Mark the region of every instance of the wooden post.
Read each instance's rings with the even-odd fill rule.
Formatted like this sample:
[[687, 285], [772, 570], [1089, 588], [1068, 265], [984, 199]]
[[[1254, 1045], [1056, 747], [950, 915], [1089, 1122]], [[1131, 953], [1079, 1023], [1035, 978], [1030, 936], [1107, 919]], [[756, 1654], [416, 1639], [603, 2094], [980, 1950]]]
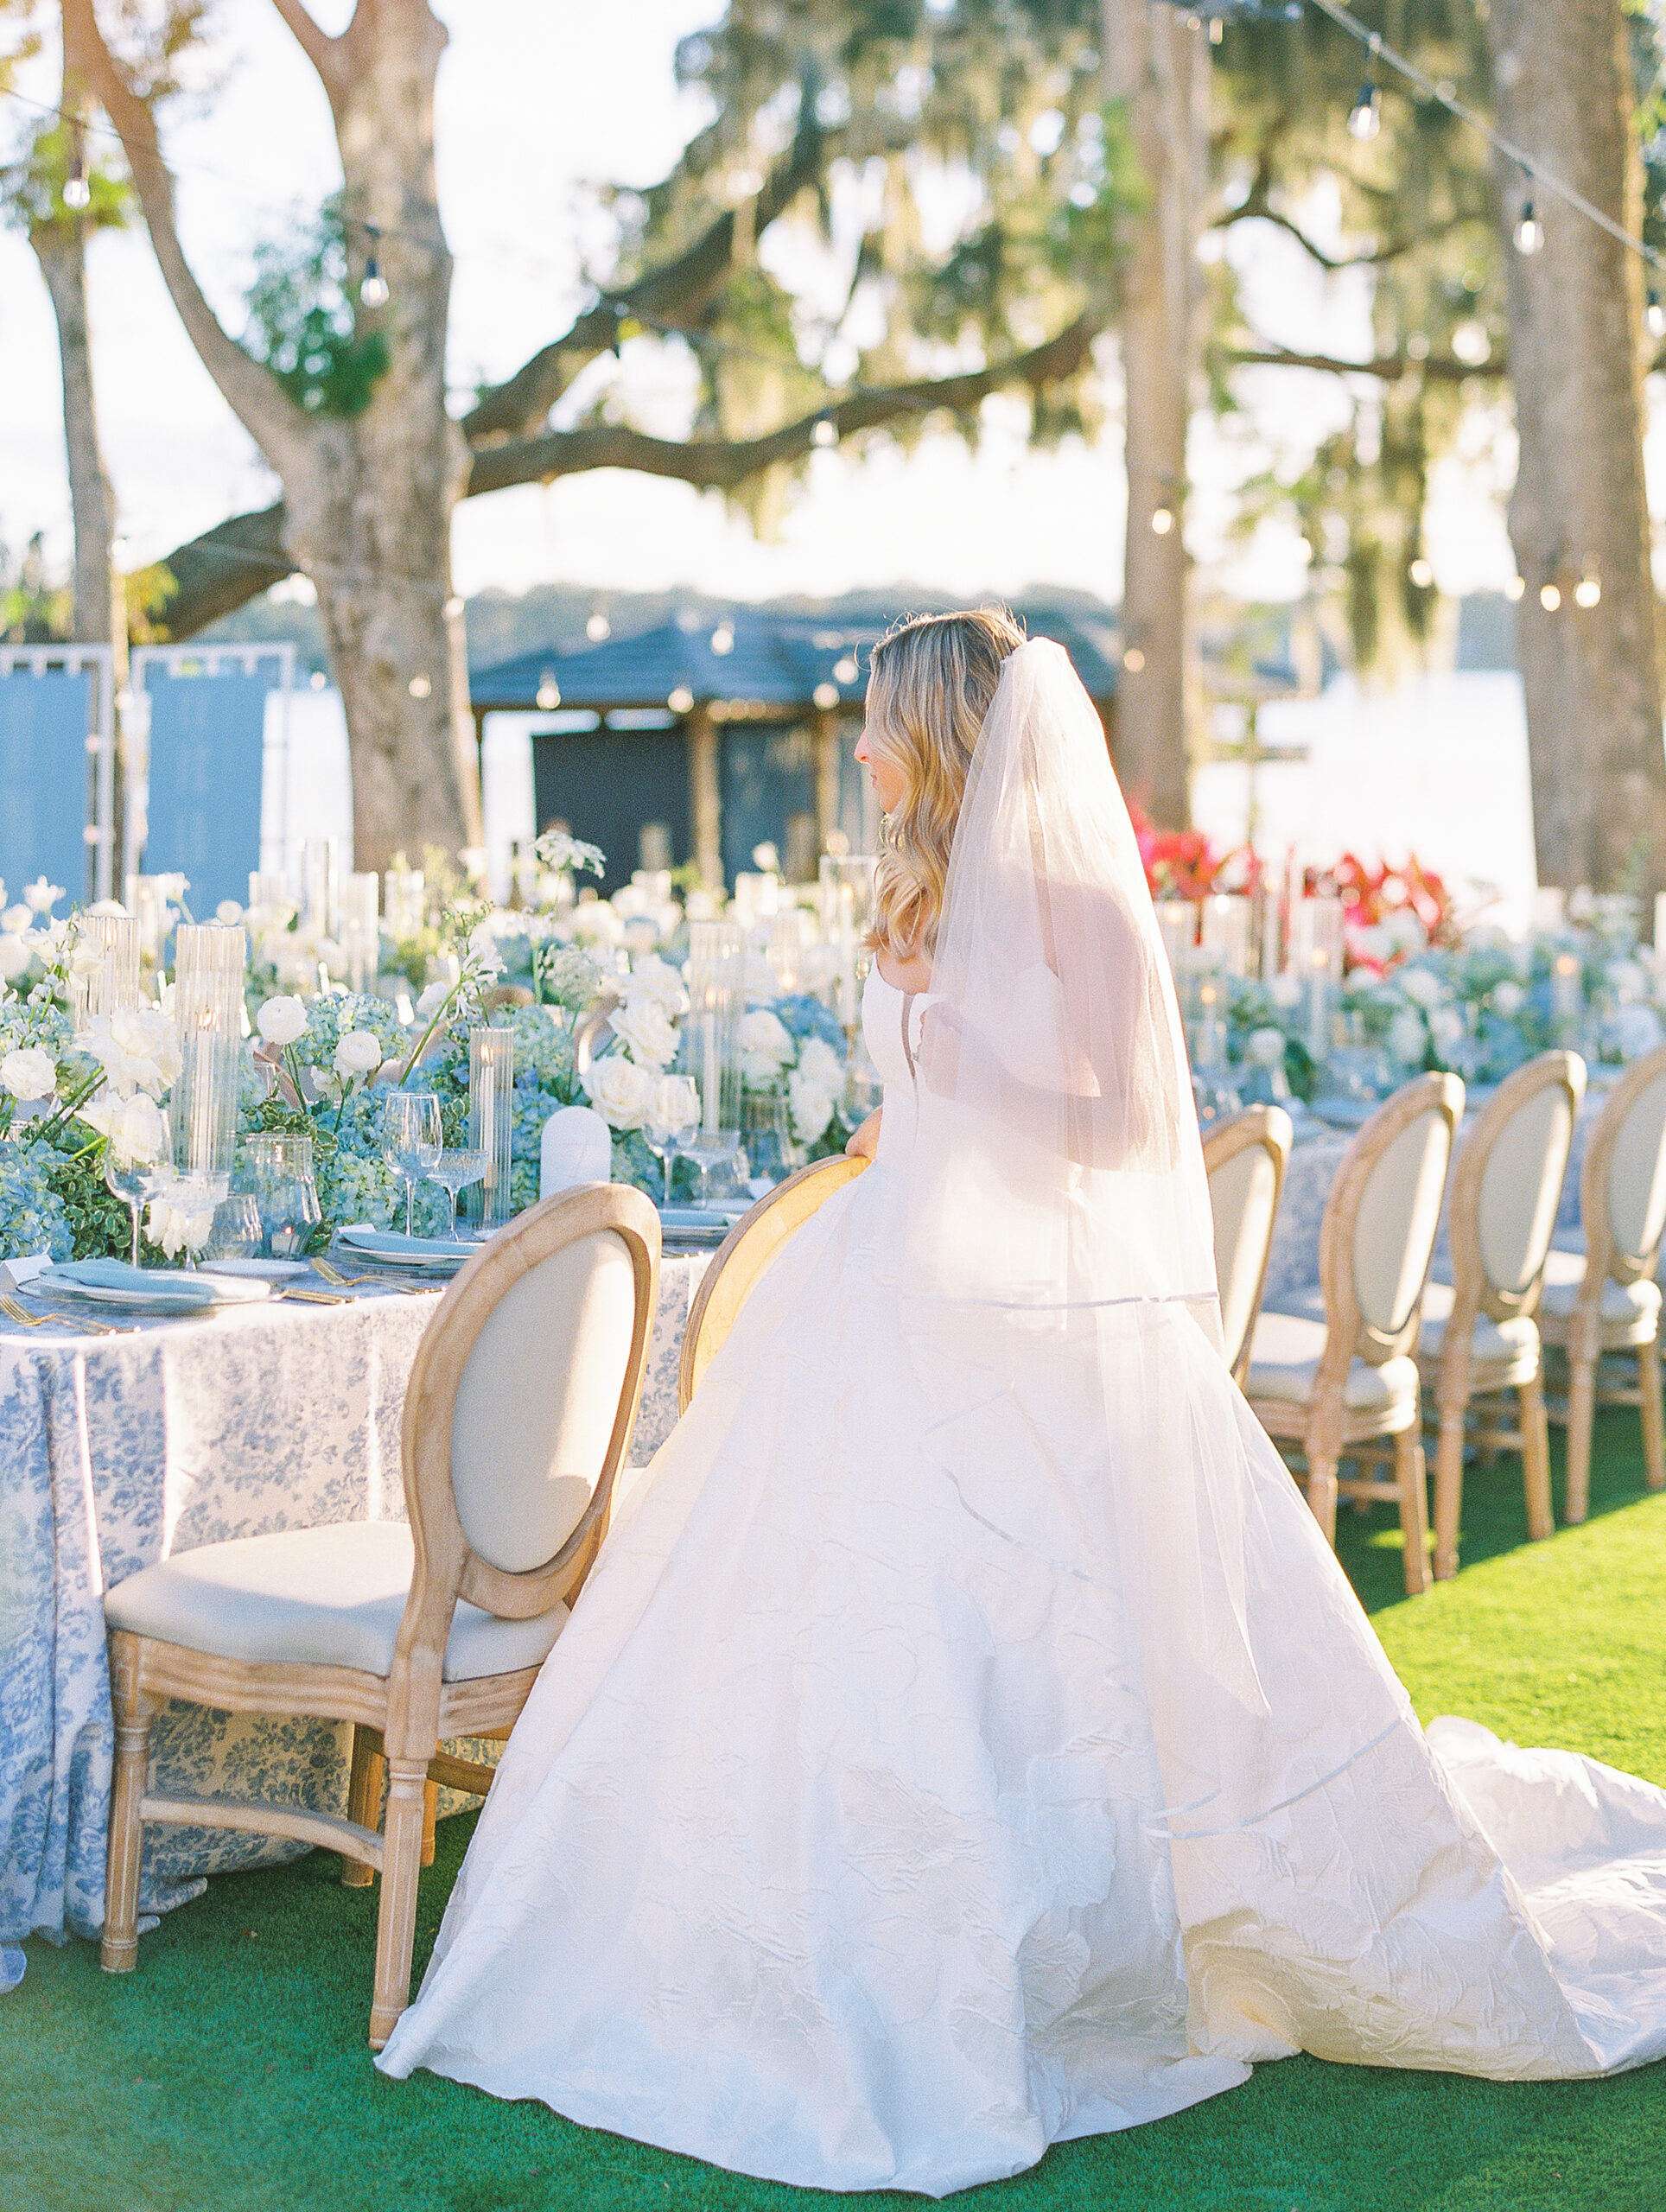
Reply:
[[841, 766], [837, 718], [835, 709], [817, 709], [814, 718], [813, 736], [816, 813], [818, 847], [823, 852], [828, 850], [829, 833], [840, 828], [840, 769]]
[[722, 889], [722, 807], [717, 730], [709, 702], [701, 702], [694, 706], [684, 720], [689, 764], [693, 856], [706, 886], [715, 893]]

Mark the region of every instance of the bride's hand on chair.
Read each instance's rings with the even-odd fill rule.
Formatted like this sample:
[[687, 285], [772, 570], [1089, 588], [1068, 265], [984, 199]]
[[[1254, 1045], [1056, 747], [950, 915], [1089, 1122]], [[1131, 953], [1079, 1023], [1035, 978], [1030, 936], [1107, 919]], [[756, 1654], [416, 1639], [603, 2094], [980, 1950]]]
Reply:
[[847, 1154], [872, 1160], [876, 1154], [882, 1109], [875, 1108], [864, 1120], [849, 1138], [845, 1147]]

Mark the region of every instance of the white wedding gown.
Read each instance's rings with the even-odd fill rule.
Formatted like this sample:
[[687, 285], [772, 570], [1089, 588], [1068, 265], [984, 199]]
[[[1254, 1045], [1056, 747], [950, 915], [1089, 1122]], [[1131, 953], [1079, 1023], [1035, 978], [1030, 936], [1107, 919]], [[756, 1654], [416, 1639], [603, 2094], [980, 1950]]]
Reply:
[[1177, 1802], [1167, 1740], [1200, 1722], [1155, 1684], [1171, 1662], [1123, 1556], [1130, 1522], [1112, 1501], [1138, 1482], [1075, 1338], [1035, 1332], [1022, 1389], [980, 1390], [976, 1348], [926, 1374], [880, 1255], [915, 1124], [901, 996], [875, 975], [866, 989], [866, 1034], [887, 1085], [878, 1160], [803, 1229], [766, 1277], [612, 1535], [507, 1747], [420, 1991], [378, 2063], [398, 2077], [419, 2066], [741, 2172], [836, 2190], [894, 2186], [939, 2195], [1029, 2166], [1052, 2141], [1148, 2121], [1243, 2082], [1251, 2062], [1305, 2050], [1334, 2059], [1531, 2079], [1597, 2074], [1666, 2054], [1666, 1793], [1570, 1753], [1521, 1751], [1459, 1720], [1424, 1732], [1305, 1503], [1186, 1307], [1167, 1308], [1157, 1385], [1168, 1421], [1209, 1420], [1209, 1452], [1241, 1492], [1244, 1630], [1264, 1697], [1259, 1715], [1223, 1706], [1218, 1802]]

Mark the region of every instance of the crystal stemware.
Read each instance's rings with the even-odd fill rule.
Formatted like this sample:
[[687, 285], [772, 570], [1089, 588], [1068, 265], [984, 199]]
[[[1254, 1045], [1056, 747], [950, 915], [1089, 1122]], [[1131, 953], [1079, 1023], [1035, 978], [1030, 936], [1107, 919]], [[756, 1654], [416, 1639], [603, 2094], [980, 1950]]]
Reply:
[[685, 1076], [662, 1076], [644, 1125], [644, 1136], [649, 1151], [661, 1166], [663, 1205], [671, 1204], [672, 1166], [680, 1152], [678, 1139], [699, 1120], [700, 1097], [694, 1083]]
[[700, 1173], [698, 1205], [703, 1208], [710, 1203], [712, 1173], [723, 1167], [728, 1170], [725, 1180], [731, 1187], [736, 1180], [745, 1178], [745, 1156], [741, 1150], [739, 1131], [700, 1128], [684, 1139], [677, 1148], [677, 1156], [690, 1158]]
[[406, 1236], [413, 1234], [413, 1210], [416, 1185], [428, 1178], [442, 1156], [443, 1147], [440, 1100], [435, 1094], [395, 1090], [389, 1093], [384, 1109], [382, 1134], [383, 1159], [387, 1166], [405, 1185]]
[[140, 1265], [140, 1221], [144, 1205], [153, 1193], [158, 1173], [156, 1162], [130, 1161], [118, 1154], [113, 1147], [106, 1147], [102, 1173], [106, 1186], [127, 1208], [131, 1223], [131, 1262], [136, 1268]]
[[442, 1149], [435, 1163], [426, 1171], [427, 1179], [438, 1185], [445, 1192], [449, 1205], [448, 1235], [454, 1241], [457, 1236], [457, 1203], [461, 1191], [484, 1179], [488, 1163], [485, 1150], [470, 1147]]
[[229, 1193], [216, 1207], [205, 1248], [205, 1257], [212, 1261], [253, 1258], [259, 1253], [264, 1234], [260, 1205], [254, 1192]]

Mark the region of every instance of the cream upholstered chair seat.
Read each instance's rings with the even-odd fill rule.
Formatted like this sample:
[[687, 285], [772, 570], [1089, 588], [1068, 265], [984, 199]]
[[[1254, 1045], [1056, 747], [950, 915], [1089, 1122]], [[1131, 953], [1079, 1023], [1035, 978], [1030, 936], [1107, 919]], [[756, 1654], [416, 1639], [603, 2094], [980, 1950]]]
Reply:
[[[1605, 1349], [1627, 1348], [1650, 1339], [1657, 1329], [1663, 1299], [1658, 1284], [1647, 1277], [1623, 1284], [1610, 1276], [1603, 1281], [1597, 1313]], [[1553, 1250], [1547, 1258], [1541, 1307], [1545, 1315], [1563, 1322], [1571, 1319], [1579, 1303], [1586, 1272], [1586, 1258], [1582, 1253]]]
[[[1249, 1368], [1249, 1395], [1294, 1405], [1307, 1405], [1313, 1395], [1327, 1334], [1325, 1319], [1282, 1312], [1262, 1312], [1255, 1325]], [[1402, 1355], [1375, 1366], [1356, 1357], [1351, 1363], [1344, 1387], [1344, 1403], [1351, 1412], [1404, 1412], [1408, 1419], [1415, 1418], [1418, 1398], [1418, 1376], [1415, 1361]], [[1323, 1313], [1322, 1291], [1314, 1290], [1313, 1298], [1319, 1317]]]
[[[300, 1663], [344, 1667], [383, 1677], [391, 1672], [396, 1638], [410, 1592], [414, 1563], [411, 1532], [404, 1522], [331, 1525], [223, 1541], [159, 1562], [127, 1579], [110, 1592], [105, 1608], [108, 1627], [253, 1666]], [[528, 1619], [503, 1618], [460, 1599], [452, 1621], [442, 1665], [443, 1681], [469, 1681], [542, 1665], [569, 1615], [564, 1602]]]
[[1289, 1116], [1277, 1106], [1262, 1103], [1211, 1130], [1204, 1141], [1204, 1154], [1211, 1206], [1224, 1358], [1241, 1388], [1245, 1382], [1255, 1322], [1259, 1313], [1284, 1173], [1294, 1134]]
[[[1478, 1312], [1471, 1332], [1471, 1358], [1474, 1369], [1512, 1368], [1524, 1357], [1536, 1363], [1540, 1353], [1539, 1332], [1531, 1316], [1518, 1313], [1498, 1319]], [[1426, 1287], [1418, 1350], [1418, 1359], [1431, 1371], [1437, 1368], [1444, 1349], [1447, 1327], [1457, 1294], [1452, 1285], [1432, 1281]]]

